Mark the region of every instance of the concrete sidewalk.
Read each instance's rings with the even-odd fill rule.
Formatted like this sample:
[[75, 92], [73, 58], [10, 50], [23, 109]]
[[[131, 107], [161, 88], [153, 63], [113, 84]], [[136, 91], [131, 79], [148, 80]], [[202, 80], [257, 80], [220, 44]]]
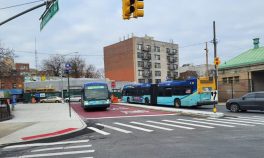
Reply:
[[185, 109], [177, 108], [179, 109], [167, 107], [156, 106], [152, 106], [139, 104], [133, 104], [129, 103], [131, 104], [125, 103], [114, 103], [116, 104], [128, 106], [138, 107], [143, 108], [155, 110], [158, 110], [170, 112], [174, 112], [185, 115], [199, 116], [206, 117], [210, 117], [219, 118], [224, 116], [224, 113], [217, 112], [217, 113], [210, 112], [204, 111], [193, 110]]
[[59, 136], [71, 133], [76, 132], [85, 128], [86, 126], [85, 122], [82, 120], [74, 110], [71, 110], [71, 117], [69, 117], [69, 109], [68, 104], [56, 103], [41, 103], [39, 104], [17, 104], [13, 112], [14, 118], [8, 121], [0, 122], [0, 146], [15, 143], [37, 140]]

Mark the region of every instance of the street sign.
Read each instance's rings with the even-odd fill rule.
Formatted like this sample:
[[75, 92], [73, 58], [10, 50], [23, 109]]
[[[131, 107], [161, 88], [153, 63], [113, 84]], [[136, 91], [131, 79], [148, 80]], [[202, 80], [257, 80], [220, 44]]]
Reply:
[[70, 63], [66, 63], [65, 66], [65, 73], [68, 74], [70, 73], [70, 71], [72, 68]]
[[116, 83], [114, 82], [115, 81], [111, 82], [111, 87], [114, 88], [116, 87]]
[[219, 91], [215, 90], [211, 92], [211, 101], [218, 101], [218, 92]]
[[55, 2], [51, 4], [51, 5], [44, 13], [41, 18], [40, 29], [41, 31], [43, 28], [49, 21], [59, 10], [58, 0], [55, 1]]

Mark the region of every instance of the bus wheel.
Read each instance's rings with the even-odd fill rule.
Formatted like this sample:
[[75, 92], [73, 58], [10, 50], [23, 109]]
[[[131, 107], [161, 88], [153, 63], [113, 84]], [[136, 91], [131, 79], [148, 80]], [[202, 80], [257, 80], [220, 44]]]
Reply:
[[130, 98], [128, 96], [127, 101], [127, 103], [130, 103]]
[[174, 104], [175, 109], [176, 108], [180, 108], [181, 107], [181, 103], [180, 99], [175, 99]]
[[150, 103], [149, 104], [149, 99], [147, 98], [145, 98], [145, 104], [149, 105]]

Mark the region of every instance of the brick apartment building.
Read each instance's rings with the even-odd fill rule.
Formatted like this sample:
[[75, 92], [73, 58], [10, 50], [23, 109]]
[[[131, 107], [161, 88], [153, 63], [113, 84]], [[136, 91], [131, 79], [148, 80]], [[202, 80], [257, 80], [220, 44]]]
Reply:
[[110, 79], [118, 81], [129, 81], [143, 83], [157, 83], [169, 79], [173, 79], [178, 77], [179, 56], [178, 49], [178, 44], [175, 44], [166, 42], [156, 41], [152, 37], [146, 36], [144, 37], [132, 37], [126, 40], [104, 47], [104, 57], [105, 77]]
[[256, 91], [264, 91], [264, 47], [259, 47], [259, 38], [254, 38], [254, 48], [242, 53], [230, 60], [220, 65], [219, 70], [219, 101], [226, 101], [227, 99], [240, 97], [249, 92]]

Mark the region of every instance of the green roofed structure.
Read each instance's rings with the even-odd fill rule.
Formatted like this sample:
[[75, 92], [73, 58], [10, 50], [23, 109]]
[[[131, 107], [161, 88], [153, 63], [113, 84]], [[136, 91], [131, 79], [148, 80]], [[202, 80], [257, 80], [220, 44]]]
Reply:
[[256, 91], [264, 91], [264, 47], [259, 47], [259, 38], [255, 38], [253, 41], [254, 47], [227, 61], [222, 63], [219, 67], [219, 101], [226, 101], [227, 99], [239, 97], [249, 92]]

